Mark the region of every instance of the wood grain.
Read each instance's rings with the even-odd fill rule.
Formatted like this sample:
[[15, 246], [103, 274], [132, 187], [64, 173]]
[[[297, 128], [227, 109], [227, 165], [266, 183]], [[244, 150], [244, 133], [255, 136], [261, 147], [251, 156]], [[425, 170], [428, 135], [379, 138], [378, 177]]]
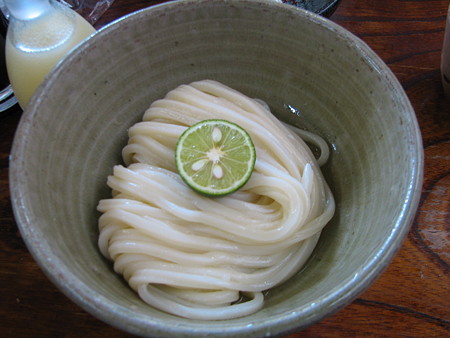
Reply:
[[[367, 43], [388, 65], [404, 87], [416, 112], [423, 136], [425, 156], [425, 174], [420, 206], [411, 230], [404, 244], [390, 266], [372, 286], [349, 305], [334, 315], [301, 332], [291, 333], [286, 337], [376, 336], [450, 337], [450, 281], [449, 274], [450, 252], [449, 236], [450, 212], [450, 100], [445, 98], [441, 87], [439, 66], [448, 0], [342, 0], [340, 6], [330, 19], [346, 28]], [[8, 180], [8, 160], [14, 133], [21, 115], [21, 110], [17, 107], [0, 115], [0, 337], [131, 337], [103, 323], [85, 312], [59, 292], [44, 275], [32, 258], [22, 240], [14, 220], [10, 199]], [[101, 27], [120, 16], [142, 8], [165, 1], [115, 0], [113, 5], [95, 25]]]

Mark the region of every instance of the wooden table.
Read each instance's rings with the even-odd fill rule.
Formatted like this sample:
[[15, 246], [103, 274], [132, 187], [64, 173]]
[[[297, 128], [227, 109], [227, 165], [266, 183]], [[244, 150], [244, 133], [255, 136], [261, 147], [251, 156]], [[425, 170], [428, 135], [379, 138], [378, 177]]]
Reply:
[[[330, 19], [346, 28], [369, 44], [389, 66], [400, 80], [414, 107], [422, 130], [425, 152], [425, 177], [420, 207], [411, 230], [403, 246], [389, 267], [370, 288], [345, 309], [302, 332], [288, 337], [353, 336], [381, 336], [450, 337], [450, 281], [449, 274], [450, 252], [449, 232], [450, 206], [450, 99], [445, 99], [441, 85], [439, 68], [448, 0], [342, 0], [341, 4]], [[0, 337], [130, 337], [126, 334], [103, 323], [82, 310], [63, 295], [48, 281], [30, 255], [22, 240], [13, 216], [8, 183], [8, 159], [14, 132], [21, 116], [21, 110], [17, 107], [5, 113], [0, 113]], [[165, 1], [127, 0], [115, 0], [113, 5], [95, 25], [100, 27], [124, 14]]]

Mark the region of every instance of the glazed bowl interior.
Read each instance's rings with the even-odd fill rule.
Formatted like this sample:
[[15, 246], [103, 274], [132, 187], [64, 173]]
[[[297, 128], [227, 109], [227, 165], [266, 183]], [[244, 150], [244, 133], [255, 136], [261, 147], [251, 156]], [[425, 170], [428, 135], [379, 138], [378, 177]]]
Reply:
[[[323, 18], [296, 8], [274, 2], [245, 0], [235, 1], [186, 0], [157, 6], [133, 14], [103, 29], [60, 63], [38, 89], [22, 119], [15, 138], [11, 161], [11, 195], [16, 218], [26, 244], [45, 273], [63, 292], [84, 309], [107, 323], [134, 334], [159, 336], [220, 335], [258, 335], [286, 333], [306, 327], [339, 310], [366, 289], [389, 263], [404, 239], [416, 210], [422, 177], [422, 154], [421, 139], [413, 109], [401, 87], [386, 65], [361, 41], [342, 28]], [[323, 171], [337, 202], [336, 214], [323, 232], [316, 250], [304, 268], [287, 282], [267, 292], [265, 305], [258, 313], [242, 318], [220, 321], [188, 320], [164, 313], [145, 304], [112, 269], [112, 263], [103, 258], [97, 247], [97, 202], [111, 195], [105, 181], [115, 164], [122, 163], [121, 150], [127, 141], [127, 129], [142, 118], [143, 112], [151, 103], [179, 85], [202, 79], [215, 79], [252, 97], [266, 101], [275, 115], [284, 121], [314, 132], [325, 138], [332, 149], [331, 157]]]

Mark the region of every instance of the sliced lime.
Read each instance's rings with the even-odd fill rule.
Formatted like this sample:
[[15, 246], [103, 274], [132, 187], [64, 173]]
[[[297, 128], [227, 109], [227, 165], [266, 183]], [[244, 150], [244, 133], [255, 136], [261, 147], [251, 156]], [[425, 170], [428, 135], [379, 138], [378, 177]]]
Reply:
[[256, 157], [255, 147], [249, 135], [243, 128], [229, 121], [216, 119], [202, 121], [188, 128], [180, 137], [177, 143], [175, 154], [175, 159], [178, 171], [183, 180], [193, 189], [198, 192], [210, 196], [223, 196], [231, 193], [242, 187], [249, 179], [254, 168]]

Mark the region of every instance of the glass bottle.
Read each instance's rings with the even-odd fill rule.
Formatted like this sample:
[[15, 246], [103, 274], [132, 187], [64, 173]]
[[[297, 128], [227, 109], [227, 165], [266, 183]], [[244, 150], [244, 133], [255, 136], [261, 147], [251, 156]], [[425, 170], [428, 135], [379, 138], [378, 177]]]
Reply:
[[95, 32], [94, 28], [81, 16], [66, 6], [54, 0], [5, 0], [5, 4], [10, 14], [5, 51], [8, 76], [17, 99], [21, 107], [25, 109], [34, 91], [53, 67], [70, 51], [82, 41]]

